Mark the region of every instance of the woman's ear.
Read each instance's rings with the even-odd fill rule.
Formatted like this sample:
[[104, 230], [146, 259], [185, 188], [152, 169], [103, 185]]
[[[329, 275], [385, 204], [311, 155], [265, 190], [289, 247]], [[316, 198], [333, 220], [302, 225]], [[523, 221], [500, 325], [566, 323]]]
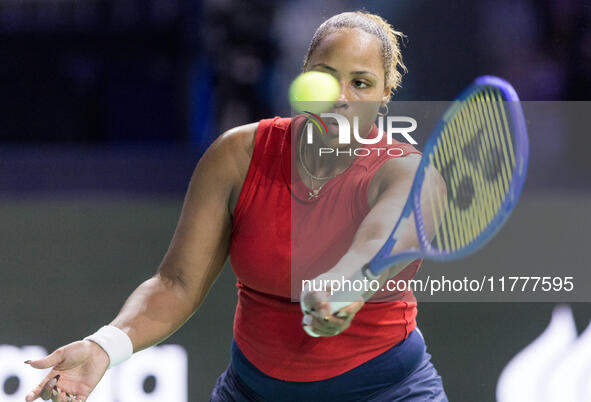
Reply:
[[382, 98], [381, 105], [385, 105], [389, 103], [391, 97], [392, 87], [389, 86], [384, 89], [384, 93]]

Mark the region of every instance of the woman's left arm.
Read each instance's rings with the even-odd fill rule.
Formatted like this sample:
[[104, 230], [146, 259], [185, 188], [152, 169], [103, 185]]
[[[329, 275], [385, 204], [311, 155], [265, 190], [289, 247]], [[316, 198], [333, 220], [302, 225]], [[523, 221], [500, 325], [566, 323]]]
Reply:
[[[358, 277], [360, 269], [375, 256], [390, 235], [405, 205], [421, 158], [412, 154], [406, 157], [390, 159], [380, 168], [372, 180], [368, 192], [368, 202], [371, 209], [360, 225], [349, 249], [332, 269], [320, 276], [326, 278], [341, 278], [345, 279]], [[362, 300], [353, 301], [332, 314], [327, 299], [327, 294], [322, 292], [305, 292], [302, 296], [302, 306], [308, 318], [304, 317], [304, 325], [320, 336], [332, 336], [344, 331], [350, 324], [355, 314], [375, 292], [369, 290], [362, 295]], [[405, 250], [418, 247], [418, 239], [412, 218], [401, 234], [392, 253], [398, 253]], [[430, 168], [426, 173], [424, 184], [432, 191], [445, 194], [445, 183], [436, 169]], [[385, 281], [401, 272], [411, 261], [398, 264], [383, 272], [379, 277], [380, 287]], [[427, 225], [426, 230], [428, 235], [432, 235], [436, 229], [430, 216], [430, 208], [421, 208], [425, 215], [423, 220]]]

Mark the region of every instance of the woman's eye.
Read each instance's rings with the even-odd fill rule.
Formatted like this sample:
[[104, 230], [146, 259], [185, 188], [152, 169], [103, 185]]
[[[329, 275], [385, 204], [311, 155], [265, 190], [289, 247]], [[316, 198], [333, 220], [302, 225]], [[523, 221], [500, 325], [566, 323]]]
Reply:
[[357, 88], [364, 88], [369, 87], [369, 84], [364, 81], [358, 80], [356, 80], [355, 79], [354, 84]]

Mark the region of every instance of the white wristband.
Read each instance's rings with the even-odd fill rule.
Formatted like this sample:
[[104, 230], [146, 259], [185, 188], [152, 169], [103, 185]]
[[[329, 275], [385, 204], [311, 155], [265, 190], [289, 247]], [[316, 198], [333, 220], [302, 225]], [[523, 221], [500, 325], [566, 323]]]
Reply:
[[109, 368], [113, 367], [125, 361], [131, 357], [133, 353], [133, 346], [131, 340], [127, 334], [120, 329], [114, 326], [107, 325], [102, 327], [95, 333], [84, 338], [97, 344], [106, 352], [110, 360]]

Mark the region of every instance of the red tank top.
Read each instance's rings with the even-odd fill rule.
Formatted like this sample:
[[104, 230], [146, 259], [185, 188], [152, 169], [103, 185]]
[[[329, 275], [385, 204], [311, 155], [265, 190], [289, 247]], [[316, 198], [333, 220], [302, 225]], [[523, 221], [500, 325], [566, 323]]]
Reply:
[[[411, 292], [398, 294], [395, 302], [368, 302], [356, 315], [349, 328], [338, 336], [313, 338], [306, 334], [301, 326], [302, 314], [299, 303], [291, 298], [301, 290], [301, 283], [293, 279], [292, 268], [312, 278], [330, 269], [346, 252], [360, 224], [369, 211], [367, 193], [371, 179], [383, 163], [390, 158], [386, 153], [358, 156], [345, 172], [326, 183], [317, 199], [308, 200], [308, 190], [301, 181], [291, 179], [291, 169], [295, 166], [292, 154], [292, 118], [276, 118], [259, 121], [254, 150], [245, 181], [234, 212], [230, 255], [231, 263], [237, 277], [238, 301], [234, 322], [234, 337], [238, 346], [249, 361], [265, 374], [286, 381], [316, 381], [334, 377], [360, 365], [387, 350], [408, 336], [416, 325], [417, 302]], [[399, 147], [406, 154], [419, 152], [406, 142], [387, 145], [385, 141], [370, 147]], [[416, 260], [397, 276], [397, 280], [414, 276], [421, 263]], [[375, 124], [370, 137], [378, 134]]]

